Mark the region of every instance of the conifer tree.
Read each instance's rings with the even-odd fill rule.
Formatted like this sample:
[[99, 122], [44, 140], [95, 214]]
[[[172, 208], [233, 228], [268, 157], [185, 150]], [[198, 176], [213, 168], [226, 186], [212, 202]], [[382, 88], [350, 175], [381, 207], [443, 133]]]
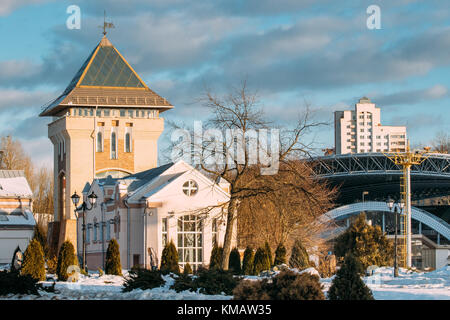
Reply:
[[183, 272], [184, 275], [188, 275], [193, 273], [191, 265], [187, 262], [184, 267]]
[[210, 270], [215, 269], [221, 269], [222, 264], [222, 260], [223, 248], [219, 247], [218, 246], [216, 242], [211, 252], [209, 268]]
[[67, 273], [69, 266], [74, 265], [78, 265], [78, 261], [75, 252], [74, 248], [71, 242], [67, 240], [62, 245], [59, 252], [56, 273], [59, 281], [67, 281], [69, 274]]
[[253, 269], [253, 273], [254, 275], [258, 275], [263, 271], [270, 270], [270, 264], [269, 257], [268, 257], [266, 249], [261, 247], [257, 249], [257, 250], [254, 257]]
[[29, 244], [24, 254], [23, 262], [21, 270], [21, 275], [29, 275], [36, 280], [41, 281], [45, 281], [45, 265], [44, 254], [42, 248], [40, 244], [36, 239], [32, 239]]
[[228, 269], [234, 273], [232, 274], [241, 274], [242, 270], [241, 271], [241, 266], [240, 255], [238, 250], [236, 247], [230, 252], [229, 263], [229, 267]]
[[245, 275], [251, 275], [253, 274], [253, 270], [254, 254], [253, 249], [249, 246], [248, 245], [244, 252], [244, 254], [242, 266], [242, 273]]
[[114, 239], [114, 238], [110, 240], [107, 250], [106, 255], [105, 268], [105, 272], [106, 274], [117, 275], [122, 275], [122, 269], [120, 257], [120, 250], [119, 245], [116, 239]]
[[46, 237], [42, 229], [39, 225], [36, 224], [34, 231], [33, 239], [36, 239], [41, 245], [44, 255], [44, 259], [47, 259], [49, 256], [49, 248], [48, 246]]
[[266, 251], [268, 259], [269, 259], [270, 265], [271, 266], [273, 266], [273, 261], [274, 263], [271, 250], [269, 243], [266, 240], [265, 245], [265, 247], [264, 247]]
[[178, 262], [179, 258], [177, 250], [172, 240], [167, 244], [163, 250], [161, 258], [161, 266], [160, 268], [161, 272], [166, 273], [170, 273], [170, 272], [178, 274], [180, 271]]
[[292, 268], [296, 268], [300, 270], [306, 269], [310, 266], [309, 257], [309, 256], [306, 250], [302, 244], [300, 240], [296, 240], [292, 249], [291, 254], [289, 261], [289, 266]]
[[361, 276], [364, 272], [364, 268], [358, 258], [351, 254], [347, 254], [343, 264], [337, 273], [328, 292], [328, 298], [331, 300], [374, 300], [371, 290], [365, 284], [361, 278]]
[[344, 258], [347, 253], [351, 253], [359, 259], [365, 269], [371, 265], [386, 266], [392, 265], [393, 261], [393, 247], [384, 234], [379, 226], [372, 226], [366, 223], [366, 218], [365, 214], [361, 214], [357, 218], [345, 232], [336, 238], [334, 247], [334, 251], [337, 257]]
[[286, 264], [286, 249], [282, 243], [280, 243], [277, 247], [276, 251], [275, 252], [275, 257], [274, 264], [275, 266], [283, 264]]

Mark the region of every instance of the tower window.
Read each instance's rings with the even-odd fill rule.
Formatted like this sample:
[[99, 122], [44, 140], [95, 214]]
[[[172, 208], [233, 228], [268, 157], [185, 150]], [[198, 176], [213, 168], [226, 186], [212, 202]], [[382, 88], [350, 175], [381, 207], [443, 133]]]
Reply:
[[131, 136], [129, 132], [128, 131], [125, 135], [125, 152], [131, 152]]
[[95, 151], [99, 152], [103, 152], [103, 137], [102, 132], [98, 132], [97, 135], [97, 150]]
[[117, 159], [117, 137], [115, 132], [112, 132], [111, 135], [111, 159]]

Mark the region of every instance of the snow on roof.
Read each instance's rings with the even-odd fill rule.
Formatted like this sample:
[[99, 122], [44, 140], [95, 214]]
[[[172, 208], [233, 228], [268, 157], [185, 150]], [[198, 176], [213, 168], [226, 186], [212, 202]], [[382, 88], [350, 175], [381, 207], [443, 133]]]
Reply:
[[20, 170], [0, 170], [0, 197], [5, 197], [12, 196], [16, 197], [20, 196], [23, 197], [28, 198], [32, 196], [32, 192], [28, 183], [24, 175], [24, 172]]
[[34, 227], [36, 224], [36, 222], [32, 213], [32, 212], [27, 209], [26, 209], [22, 211], [20, 210], [15, 210], [9, 213], [5, 212], [4, 210], [0, 211], [0, 229], [1, 227], [10, 226], [27, 226]]

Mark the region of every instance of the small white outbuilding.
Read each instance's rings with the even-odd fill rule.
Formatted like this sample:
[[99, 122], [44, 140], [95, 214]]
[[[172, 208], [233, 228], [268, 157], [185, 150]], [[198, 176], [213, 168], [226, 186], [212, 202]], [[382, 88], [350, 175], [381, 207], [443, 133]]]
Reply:
[[29, 242], [32, 238], [36, 222], [32, 213], [32, 192], [23, 171], [17, 170], [0, 170], [0, 264], [7, 264], [11, 262], [14, 251], [18, 246], [23, 252], [27, 247]]

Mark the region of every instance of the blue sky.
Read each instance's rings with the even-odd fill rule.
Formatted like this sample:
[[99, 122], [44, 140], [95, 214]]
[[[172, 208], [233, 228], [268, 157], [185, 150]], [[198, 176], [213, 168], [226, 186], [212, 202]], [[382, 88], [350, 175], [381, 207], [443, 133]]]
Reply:
[[[27, 150], [39, 164], [52, 163], [52, 148], [47, 136], [47, 124], [51, 119], [37, 117], [41, 107], [61, 93], [102, 36], [100, 28], [104, 9], [116, 26], [107, 36], [152, 89], [173, 103], [176, 108], [164, 114], [165, 119], [190, 121], [208, 117], [195, 101], [202, 93], [206, 84], [220, 94], [247, 78], [251, 90], [257, 91], [268, 118], [281, 125], [288, 125], [307, 102], [318, 120], [332, 122], [333, 111], [353, 108], [358, 98], [366, 95], [382, 109], [382, 125], [407, 125], [412, 145], [428, 144], [438, 131], [449, 131], [450, 45], [450, 11], [446, 2], [437, 0], [420, 1], [408, 0], [386, 1], [281, 0], [277, 1], [261, 0], [240, 1], [236, 0], [199, 1], [187, 0], [70, 0], [1, 0], [0, 5], [0, 38], [2, 42], [0, 53], [0, 135], [11, 134], [20, 139]], [[333, 146], [333, 128], [331, 124], [313, 132], [318, 150]], [[376, 3], [381, 9], [381, 30], [369, 30], [366, 26], [366, 7]], [[66, 8], [73, 3], [81, 8], [81, 30], [68, 30]]]

